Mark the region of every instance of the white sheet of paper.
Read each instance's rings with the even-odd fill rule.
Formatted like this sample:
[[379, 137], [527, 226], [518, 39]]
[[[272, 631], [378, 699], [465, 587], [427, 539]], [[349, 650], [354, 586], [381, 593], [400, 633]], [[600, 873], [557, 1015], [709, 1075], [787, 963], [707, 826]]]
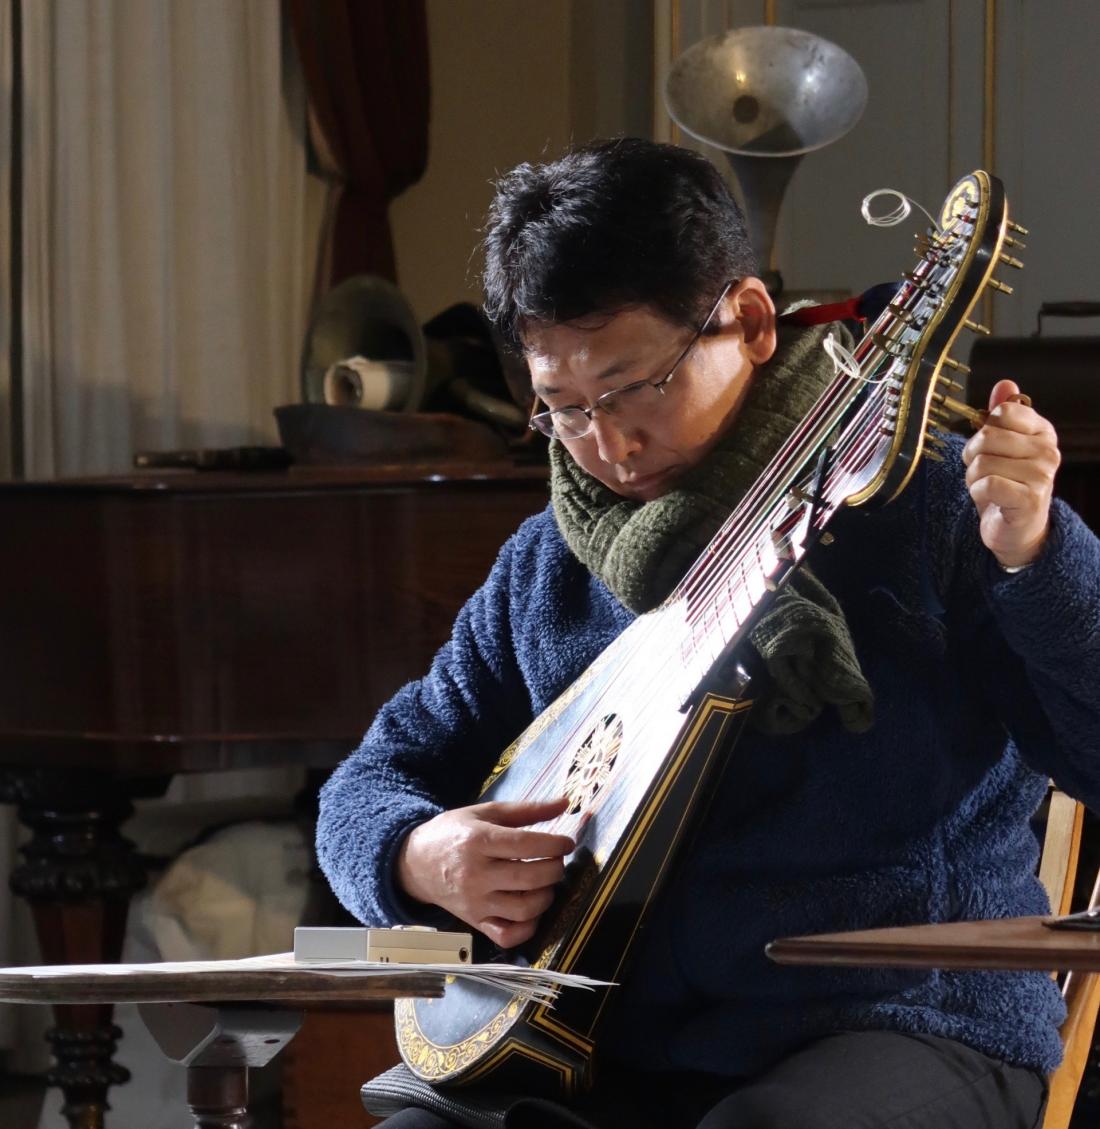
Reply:
[[590, 990], [610, 984], [577, 974], [500, 963], [490, 964], [417, 964], [355, 961], [341, 962], [297, 962], [291, 952], [228, 960], [115, 964], [26, 966], [0, 969], [0, 975], [33, 979], [57, 979], [92, 975], [113, 977], [141, 973], [154, 975], [179, 973], [238, 972], [254, 969], [268, 971], [306, 971], [353, 978], [406, 973], [426, 972], [461, 978], [492, 985], [527, 998], [552, 1002], [562, 987], [578, 987]]

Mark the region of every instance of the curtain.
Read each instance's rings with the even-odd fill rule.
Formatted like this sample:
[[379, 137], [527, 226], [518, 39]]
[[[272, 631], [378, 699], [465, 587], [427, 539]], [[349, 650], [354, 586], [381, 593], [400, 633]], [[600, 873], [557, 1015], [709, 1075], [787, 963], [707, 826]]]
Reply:
[[321, 294], [350, 274], [371, 273], [395, 280], [394, 254], [388, 215], [388, 202], [422, 176], [427, 160], [430, 93], [427, 30], [424, 0], [288, 0], [288, 13], [308, 92], [310, 135], [316, 159], [330, 187], [316, 270], [316, 293]]
[[[10, 397], [11, 317], [13, 304], [9, 289], [11, 274], [11, 212], [10, 208], [13, 94], [13, 0], [0, 0], [0, 153], [8, 155], [9, 160], [0, 164], [0, 175], [4, 179], [0, 191], [0, 476], [5, 477], [11, 473]], [[17, 963], [15, 930], [13, 926], [14, 900], [6, 881], [0, 881], [0, 966]], [[9, 875], [14, 862], [17, 829], [12, 808], [0, 806], [0, 874]], [[11, 1047], [15, 1040], [15, 1008], [0, 1008], [0, 1050]]]
[[[300, 399], [297, 368], [306, 323], [314, 258], [326, 187], [307, 173], [306, 104], [301, 72], [277, 2], [263, 0], [22, 0], [22, 261], [22, 432], [28, 478], [127, 470], [135, 449], [231, 445], [274, 440], [273, 406]], [[6, 415], [10, 397], [10, 224], [9, 163], [0, 161], [0, 472], [11, 473]], [[19, 1049], [7, 1063], [18, 1070], [40, 1068], [47, 1049], [37, 1030], [50, 1021], [46, 1009], [0, 1008], [0, 1046]], [[11, 901], [6, 881], [0, 881], [0, 964], [33, 962], [36, 956], [27, 910]], [[13, 92], [12, 18], [15, 0], [0, 0], [0, 151], [10, 154]], [[8, 875], [15, 850], [14, 809], [0, 806], [0, 874]], [[237, 791], [286, 793], [294, 770], [250, 775]], [[171, 789], [186, 800], [205, 797], [203, 778], [186, 778]]]
[[125, 470], [135, 449], [237, 445], [274, 440], [273, 406], [299, 399], [297, 365], [306, 322], [312, 260], [323, 203], [323, 185], [306, 175], [305, 104], [299, 69], [283, 30], [280, 6], [270, 0], [24, 0], [25, 145], [24, 280], [24, 418], [28, 476]]

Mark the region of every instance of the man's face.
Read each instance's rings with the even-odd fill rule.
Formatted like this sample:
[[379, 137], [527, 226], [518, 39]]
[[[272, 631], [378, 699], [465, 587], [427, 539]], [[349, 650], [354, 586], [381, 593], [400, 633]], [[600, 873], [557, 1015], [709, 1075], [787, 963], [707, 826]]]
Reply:
[[[616, 493], [638, 501], [648, 501], [670, 490], [678, 477], [702, 460], [734, 420], [755, 368], [769, 359], [775, 348], [775, 311], [762, 282], [748, 277], [731, 288], [705, 332], [682, 362], [661, 396], [642, 417], [595, 410], [592, 430], [582, 438], [562, 440], [576, 463]], [[669, 371], [691, 338], [691, 332], [670, 322], [650, 307], [635, 307], [606, 318], [532, 326], [523, 338], [535, 393], [552, 410], [578, 405], [591, 408], [603, 394], [638, 380], [661, 378]]]

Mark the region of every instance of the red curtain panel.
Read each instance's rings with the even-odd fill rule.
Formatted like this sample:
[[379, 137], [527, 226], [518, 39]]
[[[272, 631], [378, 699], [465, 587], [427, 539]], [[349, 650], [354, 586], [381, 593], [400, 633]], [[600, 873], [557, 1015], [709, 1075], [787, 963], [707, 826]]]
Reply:
[[388, 202], [423, 175], [427, 159], [430, 103], [429, 54], [424, 0], [285, 0], [289, 25], [302, 67], [309, 105], [310, 137], [323, 175], [329, 180], [330, 188], [318, 262], [317, 293], [322, 294], [348, 276], [367, 272], [395, 280], [394, 254], [388, 216]]

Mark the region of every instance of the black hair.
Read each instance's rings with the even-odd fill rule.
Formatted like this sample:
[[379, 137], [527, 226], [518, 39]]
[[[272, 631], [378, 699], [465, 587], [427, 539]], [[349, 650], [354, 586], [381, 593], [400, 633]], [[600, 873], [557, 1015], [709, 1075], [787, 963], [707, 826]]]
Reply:
[[591, 142], [548, 164], [520, 164], [498, 182], [485, 233], [485, 313], [511, 346], [521, 348], [524, 328], [532, 323], [568, 322], [591, 315], [611, 314], [630, 307], [648, 304], [674, 323], [696, 328], [727, 282], [758, 273], [741, 211], [715, 165], [694, 150], [635, 138]]

